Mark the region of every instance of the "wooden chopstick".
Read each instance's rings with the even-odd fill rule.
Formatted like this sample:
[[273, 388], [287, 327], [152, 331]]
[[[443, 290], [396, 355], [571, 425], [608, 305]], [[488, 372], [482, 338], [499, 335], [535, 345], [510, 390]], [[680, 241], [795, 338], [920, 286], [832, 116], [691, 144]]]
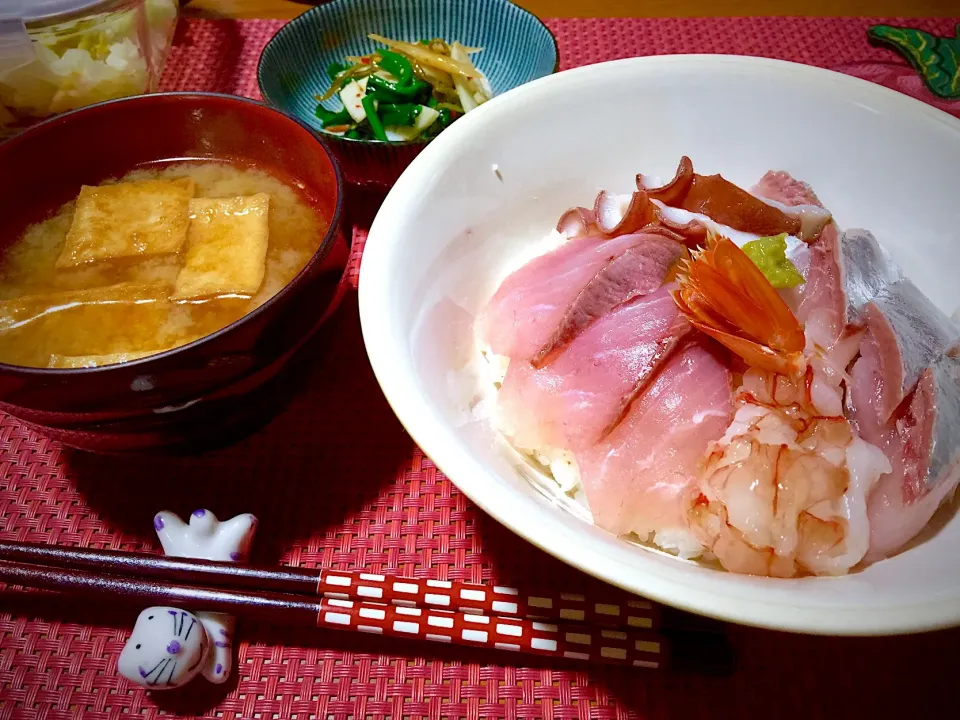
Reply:
[[578, 593], [551, 592], [523, 593], [514, 587], [386, 576], [378, 574], [287, 567], [273, 568], [127, 552], [0, 541], [0, 559], [82, 570], [90, 570], [132, 577], [165, 579], [174, 582], [255, 591], [271, 591], [337, 600], [350, 600], [536, 620], [587, 624], [601, 627], [654, 630], [664, 628], [687, 630], [718, 630], [718, 623], [664, 607], [625, 592], [614, 591], [588, 598]]
[[646, 631], [605, 629], [582, 625], [548, 623], [524, 618], [493, 617], [481, 614], [324, 598], [309, 600], [293, 595], [268, 592], [252, 592], [184, 585], [69, 569], [0, 561], [0, 582], [62, 592], [72, 596], [141, 602], [147, 604], [169, 604], [178, 608], [216, 611], [261, 618], [270, 622], [307, 625], [377, 634], [404, 639], [414, 639], [596, 663], [656, 669], [666, 666], [672, 645], [668, 635]]
[[312, 595], [316, 594], [318, 583], [318, 571], [291, 567], [269, 568], [231, 562], [223, 562], [112, 550], [0, 541], [0, 559], [66, 568], [97, 570], [134, 577], [151, 578], [166, 578], [192, 584], [201, 583], [223, 587], [244, 588]]

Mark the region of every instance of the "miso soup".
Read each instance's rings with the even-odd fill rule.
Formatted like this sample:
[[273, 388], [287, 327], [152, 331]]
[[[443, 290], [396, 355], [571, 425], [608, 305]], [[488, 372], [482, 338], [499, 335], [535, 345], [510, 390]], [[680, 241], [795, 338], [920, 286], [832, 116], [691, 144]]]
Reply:
[[27, 228], [0, 256], [0, 362], [24, 366], [61, 368], [90, 367], [138, 359], [184, 345], [227, 326], [267, 301], [294, 278], [320, 247], [330, 224], [296, 187], [262, 170], [219, 162], [198, 161], [139, 169], [96, 186], [84, 186], [77, 198], [61, 207], [46, 219]]

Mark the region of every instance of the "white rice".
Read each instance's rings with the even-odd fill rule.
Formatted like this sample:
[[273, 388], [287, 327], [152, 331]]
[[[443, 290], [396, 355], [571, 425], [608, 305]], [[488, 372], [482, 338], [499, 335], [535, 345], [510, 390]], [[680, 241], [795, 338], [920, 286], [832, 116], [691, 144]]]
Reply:
[[666, 551], [685, 559], [692, 559], [704, 556], [707, 551], [692, 531], [686, 528], [661, 529], [655, 533], [652, 542], [657, 546]]
[[532, 457], [539, 463], [550, 470], [551, 475], [558, 485], [561, 491], [572, 497], [582, 488], [579, 468], [573, 453], [568, 450], [552, 448], [544, 446], [527, 452]]
[[[521, 448], [514, 446], [519, 452], [549, 471], [549, 475], [557, 484], [562, 492], [571, 497], [575, 496], [582, 488], [579, 469], [573, 453], [568, 450], [542, 446], [534, 448]], [[510, 358], [493, 353], [489, 346], [481, 346], [479, 350], [480, 359], [478, 363], [481, 369], [480, 377], [498, 392], [506, 376]], [[500, 413], [492, 412], [487, 415], [492, 417], [499, 430], [506, 435], [510, 434]], [[491, 399], [495, 402], [495, 393]]]

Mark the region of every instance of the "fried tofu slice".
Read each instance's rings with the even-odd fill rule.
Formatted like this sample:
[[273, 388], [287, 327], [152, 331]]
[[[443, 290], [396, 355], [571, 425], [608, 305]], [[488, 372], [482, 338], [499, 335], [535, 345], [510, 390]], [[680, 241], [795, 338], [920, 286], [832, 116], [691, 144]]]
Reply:
[[83, 186], [77, 199], [73, 221], [67, 234], [65, 245], [56, 263], [57, 268], [72, 267], [92, 262], [118, 258], [162, 255], [178, 252], [186, 240], [190, 221], [189, 204], [195, 193], [195, 182], [189, 178], [172, 180], [147, 180], [100, 186]]
[[142, 352], [125, 352], [100, 355], [78, 356], [71, 356], [51, 354], [48, 368], [69, 369], [98, 367], [133, 361], [165, 351], [163, 350]]
[[188, 232], [185, 262], [177, 278], [172, 300], [192, 300], [224, 295], [253, 296], [263, 282], [269, 231], [268, 220], [270, 196], [264, 192], [249, 196], [217, 199], [199, 198], [190, 201], [191, 220]]

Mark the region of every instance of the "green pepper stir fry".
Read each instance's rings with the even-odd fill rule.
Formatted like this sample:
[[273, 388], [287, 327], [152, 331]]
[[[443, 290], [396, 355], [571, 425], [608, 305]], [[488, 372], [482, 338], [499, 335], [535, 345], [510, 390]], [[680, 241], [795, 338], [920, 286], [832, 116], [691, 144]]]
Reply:
[[[326, 132], [348, 138], [393, 142], [431, 139], [464, 113], [469, 112], [492, 97], [492, 91], [486, 78], [468, 58], [480, 49], [467, 48], [456, 42], [449, 44], [440, 39], [408, 43], [370, 34], [371, 39], [388, 47], [360, 57], [347, 57], [344, 63], [332, 63], [326, 70], [332, 84], [325, 94], [317, 96], [316, 115]], [[341, 110], [330, 110], [322, 104], [337, 95], [342, 103]]]

